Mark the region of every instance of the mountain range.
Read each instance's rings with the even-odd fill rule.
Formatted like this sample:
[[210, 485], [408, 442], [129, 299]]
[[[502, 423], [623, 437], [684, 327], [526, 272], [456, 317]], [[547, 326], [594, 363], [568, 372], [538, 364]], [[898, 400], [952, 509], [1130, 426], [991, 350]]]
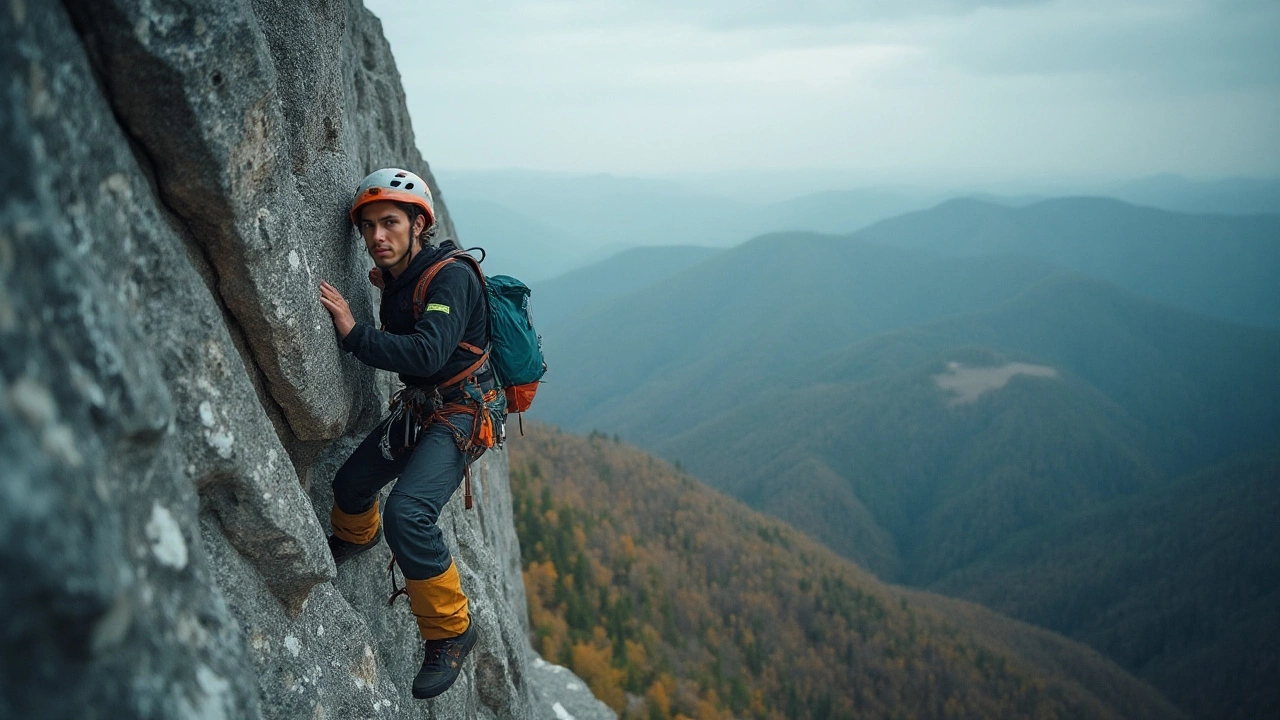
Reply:
[[[498, 273], [512, 274], [527, 281], [546, 280], [632, 247], [684, 245], [728, 247], [767, 232], [806, 231], [845, 234], [911, 211], [923, 211], [952, 198], [972, 198], [1010, 207], [1021, 207], [1068, 193], [1063, 190], [1028, 187], [921, 187], [906, 185], [877, 185], [831, 173], [746, 171], [729, 174], [648, 178], [506, 170], [486, 171], [439, 171], [445, 200], [461, 237], [470, 245], [486, 246]], [[1233, 178], [1206, 183], [1173, 176], [1156, 176], [1126, 183], [1106, 183], [1073, 187], [1069, 193], [1095, 195], [1171, 211], [1236, 215], [1265, 213], [1280, 214], [1280, 179]]]
[[[883, 578], [970, 598], [1093, 644], [1201, 717], [1249, 717], [1278, 705], [1271, 681], [1276, 654], [1250, 638], [1279, 636], [1280, 622], [1268, 608], [1280, 578], [1280, 555], [1253, 556], [1254, 548], [1274, 547], [1278, 532], [1257, 509], [1272, 507], [1279, 492], [1273, 454], [1280, 445], [1280, 334], [1274, 328], [1280, 218], [1180, 215], [1084, 197], [1009, 207], [966, 199], [886, 221], [849, 236], [777, 232], [680, 266], [655, 261], [664, 276], [647, 286], [561, 307], [544, 326], [551, 368], [536, 414], [573, 430], [618, 433], [763, 511], [776, 515]], [[1127, 562], [1149, 557], [1162, 571], [1140, 576]], [[1187, 614], [1214, 613], [1217, 623], [1197, 624]], [[571, 277], [549, 292], [573, 296]], [[1220, 482], [1246, 488], [1239, 493], [1213, 491]], [[1063, 585], [1058, 573], [1081, 580], [1083, 587]], [[1049, 553], [1048, 548], [1071, 548], [1078, 556]], [[642, 251], [626, 265], [644, 266]], [[1171, 578], [1190, 585], [1175, 593]]]
[[1019, 208], [967, 199], [953, 200], [930, 209], [882, 221], [855, 234], [857, 238], [883, 245], [917, 249], [942, 257], [984, 256], [999, 253], [1016, 253], [1109, 281], [1137, 293], [1195, 311], [1240, 322], [1280, 327], [1280, 294], [1275, 289], [1280, 273], [1280, 215], [1187, 214], [1136, 206], [1108, 198], [1077, 197], [1047, 200]]

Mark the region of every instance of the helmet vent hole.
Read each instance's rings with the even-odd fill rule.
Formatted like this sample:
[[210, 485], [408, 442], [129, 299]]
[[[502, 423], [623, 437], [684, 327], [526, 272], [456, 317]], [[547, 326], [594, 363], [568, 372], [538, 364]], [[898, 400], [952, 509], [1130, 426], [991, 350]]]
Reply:
[[370, 195], [375, 195], [380, 193], [382, 189], [378, 188], [371, 188], [366, 191]]
[[413, 189], [414, 185], [414, 183], [410, 182], [405, 185], [405, 189], [410, 190], [408, 189]]
[[388, 184], [392, 187], [399, 187], [401, 183], [399, 180], [393, 180]]
[[407, 176], [407, 174], [403, 172], [399, 172], [394, 176], [398, 178], [403, 178]]

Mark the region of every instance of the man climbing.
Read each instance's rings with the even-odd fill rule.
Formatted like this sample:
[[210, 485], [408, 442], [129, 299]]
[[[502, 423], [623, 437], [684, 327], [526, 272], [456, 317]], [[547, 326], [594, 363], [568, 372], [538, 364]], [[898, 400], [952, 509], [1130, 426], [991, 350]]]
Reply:
[[[426, 183], [415, 173], [388, 167], [369, 174], [359, 186], [349, 214], [375, 264], [369, 279], [383, 290], [379, 313], [383, 330], [355, 321], [344, 297], [329, 283], [322, 281], [320, 301], [331, 315], [343, 348], [369, 366], [398, 373], [405, 386], [393, 399], [391, 413], [369, 434], [335, 475], [330, 547], [337, 565], [377, 545], [384, 531], [395, 561], [405, 576], [407, 596], [426, 646], [426, 658], [411, 687], [415, 698], [435, 697], [452, 685], [477, 637], [455, 563], [436, 523], [442, 509], [460, 483], [468, 464], [494, 443], [494, 419], [490, 412], [501, 414], [502, 394], [494, 390], [494, 379], [487, 360], [488, 314], [479, 268], [463, 257], [440, 264], [457, 247], [450, 241], [432, 246], [436, 221], [433, 200]], [[379, 490], [398, 476], [398, 480], [379, 515]], [[426, 293], [415, 306], [415, 290], [426, 273]]]

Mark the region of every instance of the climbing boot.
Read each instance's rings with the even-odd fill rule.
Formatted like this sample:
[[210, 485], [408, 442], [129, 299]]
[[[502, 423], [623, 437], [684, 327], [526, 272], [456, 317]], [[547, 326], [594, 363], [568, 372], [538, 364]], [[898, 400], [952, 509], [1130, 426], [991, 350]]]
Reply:
[[380, 526], [372, 539], [364, 543], [355, 543], [346, 541], [332, 535], [328, 537], [328, 544], [336, 566], [340, 566], [348, 560], [374, 547], [382, 541], [382, 530]]
[[474, 623], [469, 623], [466, 630], [459, 636], [425, 641], [426, 653], [422, 667], [413, 681], [412, 690], [413, 697], [419, 699], [431, 698], [441, 694], [455, 682], [460, 671], [463, 660], [474, 646], [478, 635]]

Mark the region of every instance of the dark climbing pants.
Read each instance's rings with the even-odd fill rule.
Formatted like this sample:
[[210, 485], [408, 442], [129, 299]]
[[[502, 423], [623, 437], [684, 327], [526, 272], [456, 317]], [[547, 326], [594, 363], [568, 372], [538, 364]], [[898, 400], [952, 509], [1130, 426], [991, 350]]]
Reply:
[[[385, 419], [367, 437], [338, 471], [333, 484], [335, 505], [344, 513], [356, 515], [369, 511], [377, 501], [380, 490], [393, 479], [399, 478], [389, 495], [381, 513], [385, 536], [399, 566], [407, 579], [423, 580], [439, 576], [449, 568], [451, 556], [437, 523], [441, 511], [461, 482], [465, 466], [464, 456], [457, 446], [452, 432], [441, 422], [436, 422], [420, 433], [415, 447], [393, 450], [391, 461], [384, 457], [379, 445], [387, 428]], [[474, 419], [472, 415], [464, 413], [451, 416], [447, 421], [466, 436], [470, 435]]]

